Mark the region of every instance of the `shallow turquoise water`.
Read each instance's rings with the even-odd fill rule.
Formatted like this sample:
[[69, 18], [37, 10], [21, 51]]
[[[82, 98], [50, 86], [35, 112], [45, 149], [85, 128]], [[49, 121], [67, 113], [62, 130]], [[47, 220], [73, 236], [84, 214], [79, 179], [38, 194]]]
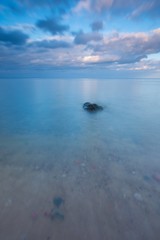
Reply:
[[[67, 218], [64, 223], [63, 230], [56, 227], [56, 238], [49, 239], [64, 239], [58, 231], [64, 234], [66, 240], [73, 238], [80, 239], [92, 238], [93, 240], [106, 239], [107, 235], [109, 239], [138, 240], [159, 239], [160, 208], [159, 204], [160, 184], [156, 176], [160, 176], [160, 80], [156, 79], [94, 80], [90, 79], [78, 80], [24, 79], [12, 79], [8, 80], [0, 80], [0, 171], [1, 191], [0, 209], [4, 209], [4, 214], [0, 213], [0, 220], [2, 224], [0, 228], [0, 236], [3, 240], [26, 239], [35, 239], [35, 233], [39, 240], [48, 238], [43, 238], [38, 229], [44, 224], [40, 219], [35, 228], [28, 226], [27, 233], [25, 227], [31, 220], [25, 216], [26, 212], [33, 211], [32, 206], [44, 204], [50, 196], [49, 192], [54, 188], [53, 195], [57, 192], [65, 198], [66, 203], [73, 205], [74, 217], [70, 216], [71, 206], [67, 204], [66, 211]], [[89, 100], [103, 106], [105, 110], [95, 113], [89, 113], [83, 110], [82, 105]], [[98, 230], [93, 235], [83, 226], [78, 227], [75, 234], [69, 229], [74, 222], [79, 226], [83, 218], [88, 220], [90, 227]], [[18, 224], [24, 219], [24, 223], [18, 230], [15, 226], [10, 233], [5, 231], [12, 223], [14, 216], [22, 209]], [[22, 205], [26, 200], [29, 207], [24, 210]], [[102, 222], [108, 219], [105, 227], [102, 228]], [[79, 212], [79, 207], [86, 209], [83, 213]], [[14, 208], [10, 209], [7, 207], [13, 202]], [[17, 194], [13, 190], [11, 182], [14, 184]], [[40, 192], [41, 188], [46, 191], [45, 195]], [[48, 225], [42, 231], [46, 233]], [[108, 212], [113, 217], [107, 218]], [[127, 230], [129, 223], [131, 230]], [[96, 205], [100, 200], [100, 206]], [[20, 236], [26, 235], [24, 239]], [[92, 202], [90, 210], [90, 202]]]
[[[64, 151], [68, 144], [76, 151], [82, 151], [84, 141], [86, 149], [97, 143], [94, 140], [105, 142], [111, 147], [115, 147], [118, 152], [121, 142], [125, 141], [133, 144], [136, 149], [152, 157], [160, 157], [160, 151], [159, 147], [160, 139], [160, 81], [154, 79], [138, 80], [140, 79], [117, 80], [59, 80], [33, 79], [17, 80], [13, 79], [11, 80], [0, 80], [0, 107], [1, 111], [0, 124], [0, 147], [4, 146], [4, 139], [20, 137], [22, 142], [23, 138], [29, 137], [32, 142], [38, 146], [34, 139], [38, 134], [38, 141], [43, 143], [43, 139], [48, 137], [55, 139], [52, 143], [56, 148], [56, 153], [61, 155], [61, 150]], [[95, 102], [105, 107], [104, 111], [93, 114], [85, 112], [82, 108], [83, 103], [87, 101]], [[11, 146], [7, 145], [4, 147], [8, 148]]]

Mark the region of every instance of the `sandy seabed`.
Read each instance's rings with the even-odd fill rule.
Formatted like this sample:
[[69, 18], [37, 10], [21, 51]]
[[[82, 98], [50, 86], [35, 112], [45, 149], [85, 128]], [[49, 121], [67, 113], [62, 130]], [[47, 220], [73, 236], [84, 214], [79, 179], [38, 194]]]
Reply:
[[[98, 141], [90, 147], [81, 146], [79, 153], [75, 151], [66, 152], [67, 147], [61, 152], [62, 158], [58, 158], [53, 154], [46, 154], [49, 149], [44, 151], [44, 142], [42, 150], [39, 143], [37, 143], [37, 150], [39, 144], [39, 151], [34, 152], [35, 146], [29, 146], [29, 139], [13, 141], [10, 138], [10, 153], [6, 148], [1, 149], [0, 176], [0, 240], [69, 240], [73, 239], [78, 240], [152, 240], [160, 240], [160, 183], [153, 176], [156, 172], [153, 161], [147, 161], [147, 156], [129, 154], [129, 150], [134, 152], [134, 146], [129, 143], [121, 142], [122, 148], [126, 144], [126, 152], [116, 152], [111, 149], [107, 149], [106, 144]], [[55, 207], [53, 201], [55, 197], [61, 197], [64, 202], [59, 208], [65, 219], [51, 218], [51, 212]], [[16, 149], [20, 149], [18, 153]]]

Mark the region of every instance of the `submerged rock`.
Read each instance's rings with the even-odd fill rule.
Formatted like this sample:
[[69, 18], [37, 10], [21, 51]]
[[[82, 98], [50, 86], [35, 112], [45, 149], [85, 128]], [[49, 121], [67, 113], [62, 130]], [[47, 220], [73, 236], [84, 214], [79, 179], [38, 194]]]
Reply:
[[143, 179], [146, 181], [150, 181], [151, 180], [149, 176], [145, 175], [144, 174]]
[[54, 205], [58, 208], [64, 203], [64, 202], [63, 198], [59, 197], [55, 197], [53, 200]]
[[54, 198], [53, 199], [53, 203], [54, 207], [51, 210], [49, 214], [48, 215], [48, 211], [47, 213], [46, 211], [44, 216], [48, 217], [49, 216], [52, 221], [55, 220], [60, 220], [60, 221], [64, 220], [63, 208], [64, 200], [62, 197], [58, 196]]
[[93, 112], [91, 111], [103, 110], [103, 107], [98, 105], [94, 103], [87, 102], [83, 104], [83, 109], [88, 111]]
[[63, 221], [64, 219], [64, 214], [58, 209], [52, 209], [50, 213], [50, 216], [51, 220], [58, 220]]

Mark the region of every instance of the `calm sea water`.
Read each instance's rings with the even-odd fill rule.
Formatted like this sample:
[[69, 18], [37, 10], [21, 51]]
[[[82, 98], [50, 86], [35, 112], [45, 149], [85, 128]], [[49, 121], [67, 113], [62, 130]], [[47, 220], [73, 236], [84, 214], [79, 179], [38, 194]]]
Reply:
[[[67, 239], [118, 240], [150, 240], [148, 239], [159, 240], [160, 232], [160, 206], [159, 202], [160, 192], [160, 79], [95, 80], [89, 79], [77, 80], [26, 79], [22, 80], [9, 79], [11, 80], [0, 80], [0, 239], [7, 240], [28, 240], [37, 239], [42, 240]], [[88, 101], [97, 103], [105, 108], [102, 112], [90, 113], [83, 110], [82, 105]], [[63, 199], [61, 209], [56, 210], [53, 200], [57, 196]], [[55, 217], [51, 216], [52, 208], [56, 211], [61, 211]]]

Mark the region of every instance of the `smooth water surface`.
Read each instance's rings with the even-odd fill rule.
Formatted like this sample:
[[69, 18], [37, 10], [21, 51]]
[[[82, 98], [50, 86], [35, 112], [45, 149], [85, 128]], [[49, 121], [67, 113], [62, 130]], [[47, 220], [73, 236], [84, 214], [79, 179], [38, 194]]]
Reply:
[[[81, 240], [159, 240], [160, 232], [160, 205], [159, 201], [160, 195], [160, 80], [156, 79], [96, 80], [89, 79], [79, 80], [23, 79], [19, 80], [12, 79], [8, 80], [0, 80], [0, 240], [68, 240], [72, 239]], [[89, 113], [83, 110], [82, 105], [89, 100], [103, 106], [105, 110], [95, 113]], [[55, 197], [63, 200], [61, 205], [57, 208], [54, 204]]]

